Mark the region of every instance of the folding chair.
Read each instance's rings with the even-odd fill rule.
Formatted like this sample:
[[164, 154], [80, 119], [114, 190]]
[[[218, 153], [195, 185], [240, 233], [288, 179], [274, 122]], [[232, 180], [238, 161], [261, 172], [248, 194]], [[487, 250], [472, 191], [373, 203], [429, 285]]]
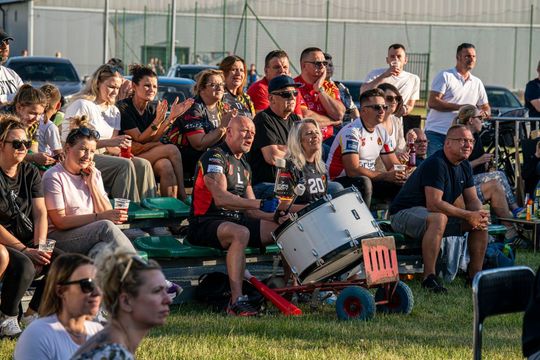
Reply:
[[530, 299], [535, 274], [529, 267], [521, 266], [516, 266], [514, 267], [499, 268], [478, 272], [473, 279], [472, 287], [474, 311], [473, 330], [473, 358], [477, 360], [481, 359], [482, 336], [483, 322], [489, 316], [525, 311]]

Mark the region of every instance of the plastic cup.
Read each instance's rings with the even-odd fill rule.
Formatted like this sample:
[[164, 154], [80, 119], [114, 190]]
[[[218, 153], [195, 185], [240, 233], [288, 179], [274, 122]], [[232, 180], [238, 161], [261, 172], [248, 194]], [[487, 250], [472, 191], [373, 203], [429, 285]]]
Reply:
[[129, 207], [130, 201], [129, 199], [119, 198], [115, 198], [114, 201], [114, 208], [117, 209], [123, 209], [127, 211]]
[[407, 165], [403, 164], [394, 164], [394, 170], [400, 172], [405, 172], [407, 168]]
[[131, 152], [131, 140], [129, 140], [129, 145], [125, 148], [121, 147], [120, 151], [120, 155], [121, 157], [130, 159], [132, 157]]
[[56, 242], [56, 240], [50, 239], [46, 239], [45, 242], [40, 242], [38, 247], [39, 251], [51, 253], [53, 252]]

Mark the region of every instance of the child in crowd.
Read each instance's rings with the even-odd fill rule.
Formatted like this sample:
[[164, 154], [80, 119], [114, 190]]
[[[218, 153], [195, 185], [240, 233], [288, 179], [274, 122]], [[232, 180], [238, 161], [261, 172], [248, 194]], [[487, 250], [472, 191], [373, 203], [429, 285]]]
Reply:
[[46, 84], [39, 89], [47, 96], [47, 104], [43, 115], [40, 120], [37, 135], [39, 152], [47, 153], [49, 155], [53, 157], [58, 161], [62, 161], [64, 157], [60, 136], [59, 129], [52, 121], [52, 119], [59, 110], [61, 102], [61, 94], [57, 87], [51, 84]]

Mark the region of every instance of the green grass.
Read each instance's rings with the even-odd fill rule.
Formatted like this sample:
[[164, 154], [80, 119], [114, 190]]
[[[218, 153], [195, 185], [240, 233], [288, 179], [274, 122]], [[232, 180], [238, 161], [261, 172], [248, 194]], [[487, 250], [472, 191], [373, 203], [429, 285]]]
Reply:
[[[195, 305], [186, 305], [174, 307], [166, 325], [153, 331], [142, 343], [137, 352], [138, 359], [304, 359], [470, 359], [472, 355], [472, 301], [470, 288], [465, 288], [463, 280], [458, 279], [449, 285], [449, 295], [429, 294], [421, 290], [419, 280], [409, 281], [415, 297], [415, 306], [411, 315], [389, 315], [377, 314], [372, 321], [338, 321], [333, 307], [326, 305], [315, 311], [303, 306], [304, 316], [296, 318], [287, 318], [280, 315], [272, 308], [269, 313], [259, 318], [245, 319], [228, 317], [214, 313]], [[510, 314], [486, 319], [483, 350], [485, 359], [521, 359], [521, 337], [522, 314]], [[540, 264], [540, 255], [527, 251], [519, 251], [517, 263], [527, 265], [536, 270]], [[0, 359], [11, 358], [15, 341], [0, 341]]]

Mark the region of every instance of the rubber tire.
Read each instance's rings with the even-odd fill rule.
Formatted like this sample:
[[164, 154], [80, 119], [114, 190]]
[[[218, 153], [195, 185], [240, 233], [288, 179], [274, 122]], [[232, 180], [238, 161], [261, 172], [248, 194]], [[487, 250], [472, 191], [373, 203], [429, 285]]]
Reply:
[[371, 320], [375, 315], [375, 302], [372, 294], [367, 289], [357, 286], [352, 286], [344, 289], [338, 296], [336, 302], [336, 309], [337, 317], [341, 320]]
[[[410, 314], [414, 306], [414, 297], [411, 289], [404, 282], [400, 281], [397, 284], [395, 291], [389, 304], [380, 304], [376, 306], [378, 312], [387, 313], [395, 313]], [[379, 287], [375, 294], [375, 301], [378, 302], [386, 299], [386, 292], [384, 287]]]

